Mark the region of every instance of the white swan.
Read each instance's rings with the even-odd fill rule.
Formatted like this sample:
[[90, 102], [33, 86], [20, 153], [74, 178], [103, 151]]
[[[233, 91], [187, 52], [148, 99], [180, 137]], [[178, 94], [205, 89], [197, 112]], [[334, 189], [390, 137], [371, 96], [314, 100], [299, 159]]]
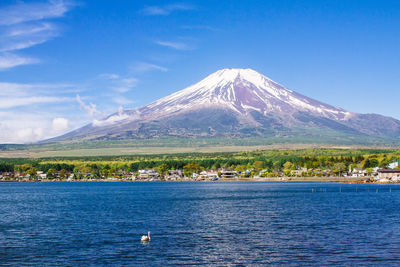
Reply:
[[142, 242], [147, 242], [151, 240], [150, 235], [150, 231], [149, 231], [147, 236], [145, 235], [142, 236], [141, 239]]

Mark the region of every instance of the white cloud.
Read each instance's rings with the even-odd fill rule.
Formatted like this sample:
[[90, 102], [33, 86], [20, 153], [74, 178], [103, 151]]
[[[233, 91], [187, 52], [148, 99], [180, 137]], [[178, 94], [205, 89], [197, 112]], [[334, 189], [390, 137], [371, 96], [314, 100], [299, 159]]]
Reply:
[[141, 12], [146, 15], [168, 15], [175, 11], [182, 11], [191, 10], [195, 9], [194, 6], [183, 4], [170, 4], [172, 5], [160, 6], [149, 6], [144, 8]]
[[44, 20], [57, 18], [61, 17], [72, 7], [72, 3], [60, 0], [48, 0], [50, 1], [39, 3], [19, 3], [0, 8], [0, 53], [0, 70], [4, 70], [23, 65], [38, 63], [38, 59], [20, 56], [10, 52], [24, 49], [38, 45], [46, 42], [58, 35], [58, 29], [53, 23], [42, 21]]
[[127, 87], [113, 87], [113, 90], [120, 93], [125, 93], [129, 91], [131, 89]]
[[116, 74], [105, 73], [98, 76], [101, 80], [102, 79], [106, 80], [106, 82], [102, 82], [102, 86], [105, 86], [112, 89], [113, 90], [120, 93], [125, 93], [136, 87], [138, 83], [138, 79], [137, 79], [133, 77], [121, 77], [120, 75]]
[[16, 137], [15, 139], [17, 143], [29, 143], [38, 141], [42, 139], [43, 137], [43, 129], [41, 128], [24, 128], [16, 131]]
[[58, 28], [52, 24], [48, 22], [32, 22], [28, 24], [19, 24], [8, 27], [0, 27], [0, 52], [14, 51], [24, 49], [46, 42], [51, 39], [58, 35]]
[[90, 103], [87, 105], [81, 98], [79, 94], [76, 95], [76, 100], [77, 100], [81, 107], [82, 108], [87, 111], [87, 115], [88, 114], [90, 118], [94, 118], [99, 115], [103, 115], [102, 114], [101, 112], [97, 110], [97, 108], [96, 104]]
[[59, 84], [26, 84], [12, 83], [0, 82], [0, 109], [9, 109], [22, 106], [29, 107], [36, 104], [50, 103], [54, 103], [67, 102], [72, 100], [72, 98], [67, 96], [63, 96], [58, 93], [57, 90], [65, 90], [69, 87], [67, 85]]
[[9, 53], [4, 53], [6, 54], [0, 54], [0, 71], [12, 68], [18, 66], [37, 63], [40, 61], [37, 59], [28, 57], [24, 57]]
[[116, 104], [124, 106], [122, 105], [125, 105], [132, 104], [133, 102], [133, 101], [123, 96], [114, 96], [112, 99]]
[[56, 29], [54, 25], [48, 22], [39, 22], [39, 23], [35, 25], [27, 24], [23, 24], [12, 27], [11, 26], [6, 35], [9, 37], [25, 36], [30, 35], [41, 33], [53, 30]]
[[0, 9], [0, 25], [11, 25], [31, 21], [32, 21], [61, 17], [67, 12], [72, 4], [61, 0], [53, 0], [48, 2], [40, 3], [25, 3], [21, 2], [15, 5], [11, 5]]
[[210, 31], [217, 32], [221, 31], [221, 29], [205, 25], [185, 25], [181, 26], [182, 29], [189, 30], [206, 30]]
[[140, 112], [136, 110], [134, 114], [129, 114], [125, 113], [122, 107], [119, 107], [118, 112], [117, 114], [112, 115], [107, 118], [103, 120], [94, 120], [92, 124], [94, 126], [98, 127], [110, 125], [117, 123], [129, 118], [130, 120], [134, 120], [139, 118], [140, 116]]
[[129, 116], [123, 112], [123, 111], [122, 107], [120, 107], [117, 114], [110, 116], [107, 118], [103, 120], [94, 120], [92, 124], [92, 125], [97, 127], [102, 126], [110, 125], [123, 120], [127, 119]]
[[146, 15], [167, 15], [171, 12], [161, 7], [155, 6], [151, 6], [143, 9], [142, 12]]
[[113, 87], [117, 92], [121, 92], [122, 93], [130, 91], [133, 88], [137, 86], [138, 80], [135, 78], [124, 78], [119, 80], [115, 87]]
[[76, 91], [76, 89], [71, 89], [75, 86], [68, 84], [26, 84], [18, 83], [0, 82], [0, 98], [15, 97], [20, 97], [37, 96], [40, 94], [44, 94], [57, 93], [57, 91], [65, 93], [69, 92], [72, 90]]
[[105, 74], [101, 74], [97, 77], [104, 79], [112, 80], [119, 79], [120, 77], [120, 75], [112, 73], [103, 73]]
[[170, 48], [177, 50], [187, 50], [191, 49], [187, 44], [180, 42], [161, 41], [160, 41], [156, 41], [155, 43], [161, 46], [167, 47]]
[[146, 72], [150, 71], [157, 70], [164, 72], [168, 71], [168, 69], [164, 67], [154, 64], [143, 62], [139, 62], [134, 65], [133, 70], [139, 72]]
[[[67, 118], [59, 117], [53, 118], [54, 115], [47, 112], [31, 112], [20, 110], [16, 111], [0, 111], [0, 144], [9, 143], [29, 143], [51, 138], [64, 133], [70, 129], [70, 122]], [[82, 124], [82, 122], [76, 122], [72, 124], [75, 127]]]
[[22, 113], [14, 112], [6, 112], [2, 111], [0, 114], [0, 143], [22, 143], [38, 141], [42, 138], [44, 134], [43, 127], [45, 128], [44, 117], [37, 114]]
[[54, 118], [52, 122], [52, 132], [55, 134], [59, 134], [64, 133], [67, 129], [68, 131], [69, 125], [69, 121], [67, 119], [63, 118]]
[[22, 97], [14, 98], [16, 97], [11, 97], [0, 99], [0, 109], [6, 109], [21, 106], [26, 106], [41, 103], [51, 103], [67, 101], [70, 99], [63, 97], [42, 96], [32, 96], [30, 97]]
[[10, 83], [4, 82], [0, 82], [0, 98], [4, 98], [12, 96], [15, 97], [27, 96], [29, 91], [30, 90], [34, 87], [33, 86], [29, 84]]
[[[38, 140], [41, 137], [38, 137], [35, 133], [34, 134], [35, 130], [31, 128], [23, 128], [25, 129], [21, 129], [16, 132], [17, 138], [19, 141], [24, 143]], [[37, 131], [42, 132], [41, 130], [37, 130]], [[41, 128], [36, 128], [39, 129]]]
[[27, 48], [43, 43], [47, 41], [49, 39], [39, 39], [35, 40], [24, 40], [17, 42], [12, 42], [8, 44], [4, 45], [0, 48], [0, 52], [5, 52], [19, 50]]
[[[73, 114], [65, 112], [69, 105], [68, 105], [74, 98], [70, 96], [71, 92], [66, 92], [73, 86], [64, 84], [25, 84], [0, 82], [0, 143], [20, 143], [33, 142], [53, 137], [61, 133], [69, 128], [69, 121], [65, 115], [75, 116]], [[76, 118], [72, 124], [75, 127], [82, 125], [84, 119]]]

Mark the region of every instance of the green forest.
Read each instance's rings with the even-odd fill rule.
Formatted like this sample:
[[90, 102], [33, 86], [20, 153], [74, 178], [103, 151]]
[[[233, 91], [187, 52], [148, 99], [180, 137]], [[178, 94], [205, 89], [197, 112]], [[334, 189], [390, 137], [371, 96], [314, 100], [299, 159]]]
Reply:
[[297, 150], [273, 150], [227, 153], [215, 153], [203, 154], [199, 153], [134, 156], [118, 156], [51, 158], [29, 159], [0, 159], [0, 172], [24, 173], [35, 176], [38, 171], [45, 173], [50, 177], [64, 177], [68, 173], [73, 173], [79, 176], [89, 175], [93, 177], [121, 176], [125, 173], [136, 173], [142, 169], [153, 169], [164, 175], [169, 170], [176, 170], [181, 169], [192, 172], [198, 172], [204, 170], [218, 170], [222, 169], [233, 170], [243, 173], [247, 170], [253, 171], [249, 175], [262, 171], [267, 176], [274, 176], [278, 172], [283, 172], [287, 175], [292, 175], [294, 170], [304, 169], [308, 170], [301, 175], [334, 175], [355, 168], [370, 170], [375, 167], [383, 168], [393, 161], [400, 160], [400, 150], [392, 149], [301, 149]]

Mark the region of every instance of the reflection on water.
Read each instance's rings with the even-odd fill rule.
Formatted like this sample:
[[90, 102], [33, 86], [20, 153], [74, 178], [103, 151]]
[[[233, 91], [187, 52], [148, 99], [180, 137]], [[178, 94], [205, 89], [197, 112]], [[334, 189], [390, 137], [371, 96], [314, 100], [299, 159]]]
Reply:
[[[30, 265], [126, 264], [151, 265], [180, 264], [192, 265], [199, 264], [219, 265], [234, 264], [255, 265], [259, 264], [312, 265], [400, 265], [399, 211], [400, 187], [393, 185], [352, 185], [328, 183], [253, 183], [249, 182], [227, 183], [158, 183], [92, 183], [0, 183], [0, 260], [0, 264], [19, 265], [24, 263]], [[151, 230], [151, 242], [141, 242], [141, 236], [146, 234]]]

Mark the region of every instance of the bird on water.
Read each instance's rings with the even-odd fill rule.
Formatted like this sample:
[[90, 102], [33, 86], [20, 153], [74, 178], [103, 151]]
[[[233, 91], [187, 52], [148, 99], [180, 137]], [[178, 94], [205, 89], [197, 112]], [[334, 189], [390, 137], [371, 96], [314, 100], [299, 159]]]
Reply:
[[142, 236], [141, 239], [142, 242], [147, 242], [151, 240], [150, 235], [150, 231], [149, 231], [147, 236], [145, 235]]

